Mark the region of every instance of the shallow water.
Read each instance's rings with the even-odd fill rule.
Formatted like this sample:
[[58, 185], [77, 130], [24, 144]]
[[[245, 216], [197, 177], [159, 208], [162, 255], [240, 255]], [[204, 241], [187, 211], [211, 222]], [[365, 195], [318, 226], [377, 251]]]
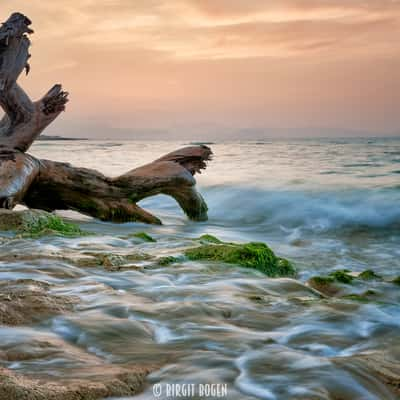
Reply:
[[[201, 223], [188, 222], [172, 199], [160, 195], [140, 203], [163, 220], [164, 226], [151, 227], [132, 223], [120, 225], [100, 222], [69, 212], [63, 213], [97, 235], [70, 239], [51, 237], [17, 240], [1, 244], [0, 251], [33, 255], [31, 260], [0, 263], [0, 279], [30, 278], [55, 283], [55, 293], [77, 295], [83, 300], [74, 314], [50, 319], [35, 327], [0, 327], [0, 350], [16, 346], [32, 346], [38, 339], [61, 346], [71, 346], [78, 352], [76, 357], [53, 358], [46, 350], [35, 358], [6, 364], [9, 368], [26, 373], [38, 372], [62, 376], [71, 374], [90, 353], [116, 363], [161, 363], [163, 367], [149, 376], [149, 388], [136, 399], [154, 399], [151, 383], [228, 383], [228, 399], [390, 399], [395, 397], [372, 376], [362, 370], [336, 362], [341, 358], [378, 349], [400, 348], [400, 287], [384, 282], [373, 282], [368, 285], [379, 293], [379, 302], [362, 303], [345, 300], [318, 301], [315, 295], [304, 283], [310, 276], [338, 269], [348, 269], [354, 272], [371, 269], [387, 278], [400, 275], [400, 139], [359, 140], [319, 140], [219, 143], [211, 145], [215, 155], [206, 172], [197, 178], [199, 189], [209, 205], [209, 221]], [[239, 241], [262, 241], [269, 244], [277, 254], [293, 261], [299, 270], [299, 280], [269, 279], [255, 271], [209, 263], [185, 262], [177, 266], [159, 267], [142, 262], [137, 269], [113, 273], [100, 268], [78, 268], [67, 262], [51, 259], [52, 254], [79, 254], [89, 251], [123, 254], [138, 250], [155, 255], [177, 255], [194, 238], [209, 232], [224, 240]], [[97, 169], [110, 176], [116, 176], [185, 144], [181, 142], [38, 142], [31, 151], [35, 156], [69, 162], [75, 165]], [[143, 230], [157, 238], [157, 243], [143, 243], [125, 238], [128, 233]]]

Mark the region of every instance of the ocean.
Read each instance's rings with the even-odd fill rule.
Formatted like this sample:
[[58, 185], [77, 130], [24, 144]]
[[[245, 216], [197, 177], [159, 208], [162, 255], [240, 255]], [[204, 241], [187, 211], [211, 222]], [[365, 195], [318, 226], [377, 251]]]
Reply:
[[[71, 373], [87, 354], [93, 354], [112, 363], [161, 363], [161, 367], [149, 375], [147, 389], [134, 399], [154, 399], [153, 384], [226, 384], [229, 399], [396, 399], [395, 395], [368, 370], [359, 366], [357, 357], [373, 352], [400, 348], [400, 289], [391, 280], [400, 274], [400, 138], [359, 139], [306, 139], [218, 142], [209, 145], [215, 156], [203, 173], [196, 176], [198, 188], [209, 206], [209, 221], [200, 223], [187, 220], [173, 199], [162, 195], [143, 200], [140, 205], [163, 220], [163, 226], [149, 226], [135, 223], [117, 224], [101, 222], [68, 210], [60, 214], [96, 234], [77, 238], [46, 237], [35, 239], [22, 239], [13, 244], [14, 249], [27, 254], [41, 253], [41, 257], [13, 263], [0, 262], [0, 279], [30, 278], [54, 283], [58, 294], [76, 295], [83, 300], [75, 313], [50, 319], [33, 328], [0, 326], [0, 347], [28, 345], [39, 338], [75, 346], [82, 359], [53, 358], [47, 354], [36, 358], [5, 364], [9, 368], [28, 374], [33, 370], [46, 374], [63, 376]], [[185, 261], [175, 266], [145, 266], [116, 272], [97, 268], [79, 268], [66, 262], [50, 261], [46, 257], [57, 252], [70, 253], [96, 251], [125, 255], [134, 248], [157, 256], [179, 255], [189, 241], [203, 234], [211, 234], [225, 241], [240, 242], [265, 242], [280, 256], [288, 259], [298, 268], [297, 280], [283, 278], [273, 279], [249, 269], [196, 261]], [[36, 157], [68, 162], [76, 166], [94, 168], [109, 176], [117, 176], [187, 144], [183, 141], [148, 141], [40, 141], [30, 151]], [[357, 295], [367, 289], [374, 295], [372, 301], [355, 301], [349, 298], [317, 299], [305, 284], [313, 275], [325, 276], [336, 270], [348, 270], [352, 275], [371, 269], [382, 278], [364, 284], [353, 283], [351, 290]], [[158, 240], [154, 243], [134, 243], [126, 235], [143, 230]], [[169, 398], [165, 392], [159, 398]]]

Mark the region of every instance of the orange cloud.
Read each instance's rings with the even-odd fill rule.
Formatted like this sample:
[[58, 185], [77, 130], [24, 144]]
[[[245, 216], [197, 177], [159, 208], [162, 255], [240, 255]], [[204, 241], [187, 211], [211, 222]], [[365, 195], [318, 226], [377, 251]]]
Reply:
[[389, 0], [268, 0], [111, 0], [105, 1], [85, 0], [31, 1], [15, 0], [1, 6], [2, 20], [15, 9], [25, 13], [33, 20], [32, 72], [22, 83], [35, 96], [39, 96], [56, 81], [62, 81], [71, 92], [71, 101], [63, 120], [59, 122], [59, 129], [72, 132], [74, 126], [94, 124], [93, 134], [107, 135], [98, 127], [107, 125], [111, 129], [150, 129], [154, 131], [182, 131], [189, 135], [211, 126], [227, 135], [238, 127], [271, 127], [327, 126], [335, 128], [392, 132], [400, 125], [400, 118], [395, 106], [400, 100], [398, 39], [400, 32], [400, 2]]

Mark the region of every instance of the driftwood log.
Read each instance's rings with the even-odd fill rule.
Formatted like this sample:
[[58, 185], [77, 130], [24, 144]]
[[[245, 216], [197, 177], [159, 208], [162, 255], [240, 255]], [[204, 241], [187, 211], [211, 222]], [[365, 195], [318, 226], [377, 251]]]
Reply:
[[211, 159], [212, 151], [206, 146], [191, 146], [172, 152], [149, 164], [133, 170], [117, 178], [109, 178], [94, 170], [74, 167], [65, 163], [37, 159], [26, 152], [34, 141], [49, 124], [63, 111], [68, 100], [68, 95], [59, 84], [54, 85], [40, 100], [33, 102], [16, 81], [23, 71], [29, 72], [29, 53], [30, 41], [28, 37], [34, 31], [30, 28], [31, 22], [24, 14], [14, 13], [0, 28], [0, 105], [6, 113], [0, 122], [0, 208], [12, 209], [18, 204], [49, 211], [60, 209], [71, 209], [102, 220], [117, 222], [137, 221], [157, 224], [161, 223], [159, 219], [141, 208], [136, 203], [144, 198], [159, 194], [165, 194], [173, 197], [191, 220], [207, 220], [207, 206], [201, 195], [196, 191], [194, 175], [206, 167], [206, 161]]

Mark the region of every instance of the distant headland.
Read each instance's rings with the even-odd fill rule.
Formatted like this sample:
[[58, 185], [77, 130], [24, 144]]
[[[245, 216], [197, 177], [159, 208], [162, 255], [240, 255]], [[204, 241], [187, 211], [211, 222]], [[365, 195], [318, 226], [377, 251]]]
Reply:
[[87, 140], [90, 140], [87, 138], [76, 138], [66, 137], [51, 135], [41, 135], [35, 140], [44, 141], [62, 141], [60, 140], [67, 141], [68, 141]]

